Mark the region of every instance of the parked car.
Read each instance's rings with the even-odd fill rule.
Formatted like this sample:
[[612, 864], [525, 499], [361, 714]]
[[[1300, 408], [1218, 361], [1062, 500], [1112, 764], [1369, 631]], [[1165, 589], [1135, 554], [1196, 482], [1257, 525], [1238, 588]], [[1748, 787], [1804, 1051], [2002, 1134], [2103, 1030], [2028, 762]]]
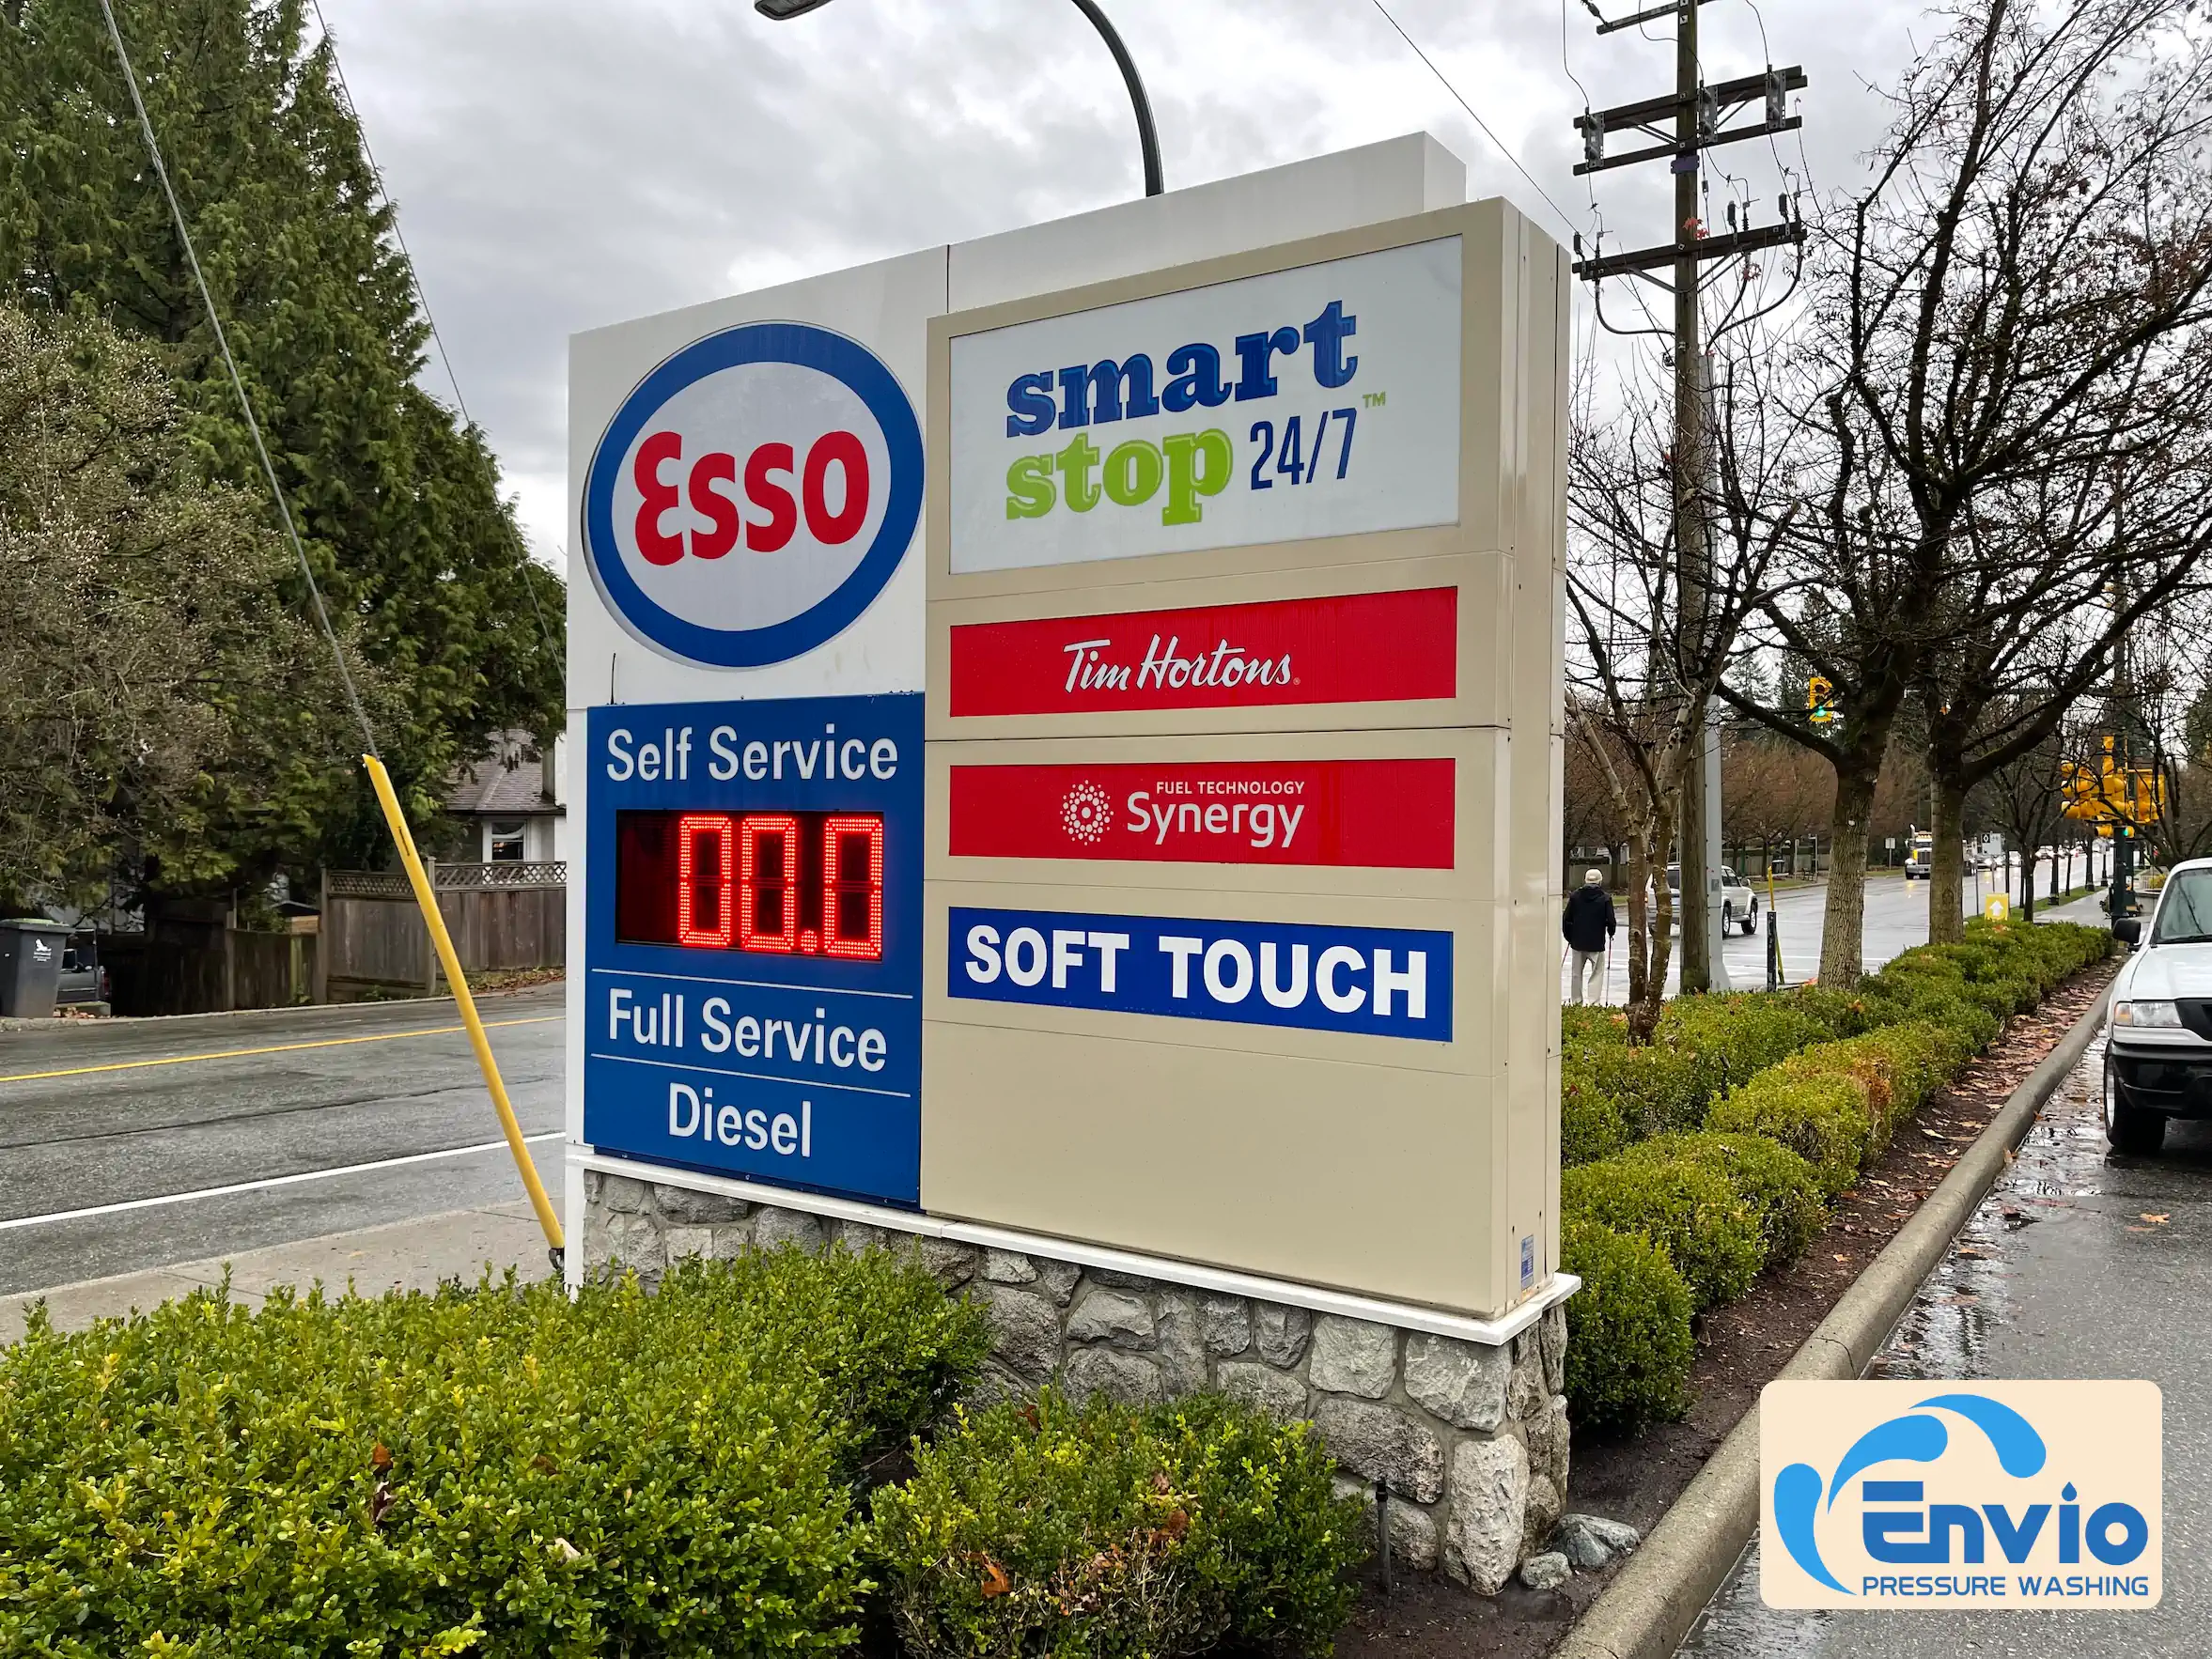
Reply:
[[2149, 919], [2119, 916], [2111, 923], [2114, 938], [2136, 946], [2115, 977], [2105, 1024], [2107, 1043], [2103, 1112], [2108, 1141], [2118, 1151], [2150, 1155], [2161, 1147], [2169, 1120], [2212, 1117], [2212, 858], [2183, 862], [2170, 873]]
[[65, 946], [56, 999], [57, 1007], [112, 1002], [111, 982], [106, 969], [98, 962], [98, 935], [88, 930], [72, 934]]
[[[1721, 923], [1723, 932], [1733, 929], [1749, 938], [1757, 930], [1758, 902], [1755, 890], [1728, 866], [1721, 869]], [[1665, 872], [1668, 887], [1679, 905], [1680, 873], [1679, 864], [1671, 863]]]

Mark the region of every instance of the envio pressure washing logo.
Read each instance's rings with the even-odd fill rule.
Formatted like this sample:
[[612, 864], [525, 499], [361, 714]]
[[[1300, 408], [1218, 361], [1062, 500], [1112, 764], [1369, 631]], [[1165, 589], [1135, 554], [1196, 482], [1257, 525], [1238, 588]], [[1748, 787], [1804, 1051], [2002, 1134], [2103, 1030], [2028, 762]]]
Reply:
[[1761, 1398], [1761, 1592], [1769, 1606], [1852, 1608], [2148, 1608], [2162, 1592], [2162, 1398], [2149, 1381], [1925, 1382], [1780, 1382], [1768, 1384]]

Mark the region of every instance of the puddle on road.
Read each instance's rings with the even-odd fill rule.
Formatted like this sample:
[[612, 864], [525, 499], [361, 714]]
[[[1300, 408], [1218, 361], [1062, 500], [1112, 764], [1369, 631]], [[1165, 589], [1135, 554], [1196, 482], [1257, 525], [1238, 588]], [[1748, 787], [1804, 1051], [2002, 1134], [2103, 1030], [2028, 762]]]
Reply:
[[[2016, 1161], [1983, 1202], [1925, 1284], [1867, 1375], [1891, 1381], [1985, 1376], [1990, 1333], [2005, 1325], [2013, 1311], [2011, 1252], [2028, 1248], [2017, 1235], [2039, 1225], [2064, 1225], [2064, 1212], [2078, 1201], [2102, 1192], [2110, 1168], [2099, 1107], [2104, 1048], [2101, 1038], [2094, 1042], [2072, 1076], [2054, 1093], [2017, 1152]], [[1827, 1651], [1820, 1636], [1839, 1616], [1829, 1612], [1775, 1610], [1764, 1606], [1758, 1592], [1758, 1543], [1755, 1539], [1678, 1651], [1706, 1659], [1773, 1659]]]

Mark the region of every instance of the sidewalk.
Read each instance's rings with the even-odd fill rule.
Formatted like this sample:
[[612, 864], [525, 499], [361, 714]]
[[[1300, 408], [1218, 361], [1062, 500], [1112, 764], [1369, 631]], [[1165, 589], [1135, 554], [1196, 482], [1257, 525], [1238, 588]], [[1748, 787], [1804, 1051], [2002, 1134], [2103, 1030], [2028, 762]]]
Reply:
[[467, 1209], [238, 1253], [227, 1259], [209, 1259], [0, 1297], [0, 1346], [23, 1336], [31, 1305], [44, 1298], [57, 1326], [75, 1330], [101, 1317], [118, 1317], [220, 1283], [227, 1265], [233, 1300], [257, 1308], [271, 1289], [286, 1283], [304, 1289], [318, 1281], [334, 1292], [350, 1282], [365, 1295], [391, 1289], [426, 1290], [455, 1277], [474, 1281], [489, 1264], [496, 1275], [512, 1264], [525, 1280], [549, 1278], [551, 1266], [541, 1233], [526, 1200], [477, 1209]]

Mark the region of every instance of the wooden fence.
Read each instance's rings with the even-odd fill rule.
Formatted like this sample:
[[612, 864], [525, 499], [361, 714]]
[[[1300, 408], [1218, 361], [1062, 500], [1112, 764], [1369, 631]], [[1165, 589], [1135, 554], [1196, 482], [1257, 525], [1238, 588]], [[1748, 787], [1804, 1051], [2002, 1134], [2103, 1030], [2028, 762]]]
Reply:
[[285, 931], [249, 931], [237, 927], [234, 910], [224, 901], [169, 900], [149, 906], [145, 932], [101, 934], [98, 940], [100, 959], [110, 974], [113, 1008], [120, 1016], [162, 1016], [288, 1006], [311, 1000], [317, 975], [319, 941], [314, 916], [300, 917]]
[[[382, 995], [436, 995], [442, 984], [436, 955], [407, 876], [397, 872], [326, 871], [322, 887], [320, 947], [317, 956], [317, 1001], [343, 1001]], [[558, 861], [426, 862], [442, 915], [466, 972], [564, 966], [567, 919], [566, 864]]]

